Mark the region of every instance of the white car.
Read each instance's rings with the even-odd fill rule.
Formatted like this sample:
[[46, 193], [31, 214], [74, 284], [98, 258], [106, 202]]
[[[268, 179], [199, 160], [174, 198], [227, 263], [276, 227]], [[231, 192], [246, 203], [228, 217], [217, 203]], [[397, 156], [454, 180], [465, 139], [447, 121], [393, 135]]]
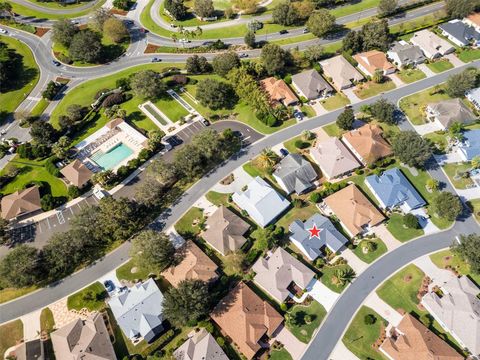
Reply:
[[183, 38], [178, 40], [180, 41], [178, 42], [183, 43], [188, 43], [191, 41], [185, 38]]
[[7, 34], [8, 32], [6, 29], [0, 28], [0, 33], [3, 34]]

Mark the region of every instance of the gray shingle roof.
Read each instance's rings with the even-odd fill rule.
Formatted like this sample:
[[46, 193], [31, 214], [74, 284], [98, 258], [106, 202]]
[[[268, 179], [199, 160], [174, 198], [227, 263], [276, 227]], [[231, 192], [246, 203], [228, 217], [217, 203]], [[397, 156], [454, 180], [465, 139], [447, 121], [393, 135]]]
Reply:
[[461, 99], [456, 98], [434, 103], [428, 104], [428, 106], [432, 111], [439, 122], [446, 128], [447, 128], [455, 122], [466, 124], [470, 123], [474, 121], [476, 117], [468, 107], [463, 103]]
[[312, 165], [299, 154], [289, 154], [279, 162], [273, 175], [282, 181], [286, 188], [287, 193], [295, 192], [300, 194], [312, 187], [314, 180], [318, 177]]
[[311, 69], [298, 74], [292, 75], [292, 81], [295, 86], [309, 99], [314, 99], [318, 97], [324, 91], [328, 92], [333, 91], [332, 87], [315, 69]]
[[[316, 213], [304, 222], [296, 220], [289, 225], [290, 239], [299, 243], [301, 247], [300, 249], [312, 260], [321, 255], [321, 250], [325, 245], [334, 252], [339, 251], [348, 241], [335, 227], [328, 218]], [[310, 233], [308, 230], [314, 225], [321, 230], [318, 237], [310, 237]]]
[[480, 33], [476, 31], [473, 26], [469, 26], [459, 20], [455, 20], [439, 25], [439, 28], [454, 38], [465, 46], [469, 44], [472, 40], [476, 41], [480, 41]]
[[394, 42], [389, 51], [396, 53], [402, 63], [420, 63], [426, 60], [426, 58], [423, 53], [420, 47], [405, 42], [399, 43], [401, 42]]

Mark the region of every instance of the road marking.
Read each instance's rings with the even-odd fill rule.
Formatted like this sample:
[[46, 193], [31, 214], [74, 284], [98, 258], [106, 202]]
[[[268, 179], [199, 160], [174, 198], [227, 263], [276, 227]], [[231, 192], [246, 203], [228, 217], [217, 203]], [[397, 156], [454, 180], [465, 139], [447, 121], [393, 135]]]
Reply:
[[50, 224], [48, 216], [46, 219], [49, 229], [51, 229], [51, 225]]
[[72, 207], [69, 207], [69, 209], [72, 215], [75, 215], [72, 209]]
[[63, 215], [63, 212], [61, 211], [57, 211], [56, 214], [58, 221], [59, 224], [63, 224], [65, 223], [65, 219]]

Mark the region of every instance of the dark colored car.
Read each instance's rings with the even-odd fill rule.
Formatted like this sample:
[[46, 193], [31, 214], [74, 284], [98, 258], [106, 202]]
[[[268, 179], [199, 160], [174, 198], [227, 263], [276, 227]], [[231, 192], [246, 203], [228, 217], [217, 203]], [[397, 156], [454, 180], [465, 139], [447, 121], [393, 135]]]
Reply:
[[289, 32], [287, 30], [283, 29], [284, 30], [280, 30], [279, 33], [281, 35], [287, 34]]
[[210, 123], [207, 119], [203, 118], [202, 117], [201, 121], [205, 126], [209, 126], [210, 124]]
[[177, 135], [173, 135], [169, 137], [164, 140], [171, 145], [173, 147], [180, 145], [183, 143], [183, 140], [179, 137]]
[[279, 150], [282, 156], [284, 157], [288, 155], [289, 155], [289, 153], [286, 149], [282, 148]]
[[52, 60], [52, 64], [55, 66], [57, 66], [57, 67], [61, 65], [61, 63], [55, 60]]
[[152, 64], [153, 63], [155, 62], [159, 62], [162, 60], [159, 58], [155, 57], [151, 59]]
[[104, 283], [104, 285], [107, 291], [110, 292], [111, 292], [115, 290], [115, 286], [113, 282], [110, 280], [105, 280]]

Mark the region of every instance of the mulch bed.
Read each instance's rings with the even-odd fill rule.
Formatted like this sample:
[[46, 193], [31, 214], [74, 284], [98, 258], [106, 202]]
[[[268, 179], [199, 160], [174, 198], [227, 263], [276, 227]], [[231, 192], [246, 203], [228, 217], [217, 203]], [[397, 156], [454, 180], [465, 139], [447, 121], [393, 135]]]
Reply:
[[36, 28], [35, 35], [38, 35], [36, 36], [41, 37], [47, 33], [47, 32], [51, 29], [47, 28], [36, 27], [35, 30]]
[[128, 12], [128, 11], [123, 10], [119, 9], [115, 9], [113, 8], [109, 10], [109, 13], [116, 15], [126, 16]]
[[70, 80], [69, 78], [57, 77], [55, 81], [62, 84], [67, 84]]
[[156, 53], [159, 47], [159, 46], [152, 44], [147, 44], [147, 46], [144, 52], [144, 53], [148, 54], [146, 53]]

